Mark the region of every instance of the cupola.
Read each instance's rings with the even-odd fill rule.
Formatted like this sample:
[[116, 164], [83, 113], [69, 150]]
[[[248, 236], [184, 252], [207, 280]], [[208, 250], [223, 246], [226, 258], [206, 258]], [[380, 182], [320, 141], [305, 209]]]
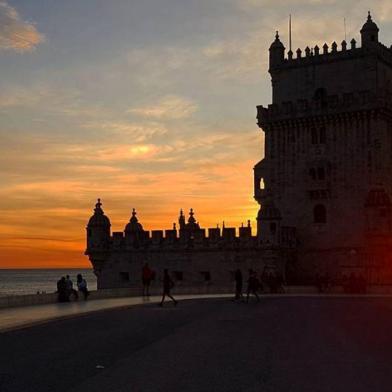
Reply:
[[109, 218], [105, 215], [102, 209], [102, 204], [100, 199], [98, 199], [94, 209], [94, 213], [89, 220], [86, 228], [87, 232], [87, 252], [90, 252], [92, 250], [102, 250], [107, 247], [108, 243], [110, 239], [110, 228], [111, 226]]
[[276, 33], [274, 42], [271, 45], [269, 50], [270, 54], [270, 70], [278, 66], [282, 63], [283, 63], [285, 54], [285, 48], [283, 44], [280, 40], [278, 30]]
[[109, 218], [105, 215], [103, 210], [102, 207], [101, 199], [98, 198], [95, 206], [94, 213], [90, 218], [87, 227], [90, 228], [110, 228], [111, 224]]
[[370, 11], [369, 11], [367, 20], [365, 24], [363, 26], [360, 32], [361, 34], [362, 43], [362, 47], [369, 47], [377, 43], [378, 43], [378, 37], [379, 29], [377, 25], [372, 19], [372, 17]]
[[136, 208], [133, 208], [132, 213], [132, 215], [129, 222], [126, 226], [124, 231], [125, 231], [126, 235], [128, 233], [144, 231], [142, 225], [138, 222], [137, 213], [135, 209]]

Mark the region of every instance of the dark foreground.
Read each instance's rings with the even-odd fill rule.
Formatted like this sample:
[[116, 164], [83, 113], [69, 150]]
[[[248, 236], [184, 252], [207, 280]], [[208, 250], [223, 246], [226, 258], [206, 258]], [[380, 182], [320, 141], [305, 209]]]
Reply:
[[376, 392], [392, 390], [392, 298], [312, 298], [263, 298], [260, 304], [241, 304], [223, 300], [206, 300], [182, 301], [176, 309], [169, 304], [164, 309], [153, 305], [139, 306], [124, 310], [114, 310], [0, 334], [0, 391], [38, 392], [69, 391], [125, 391], [129, 392], [158, 391], [301, 391], [335, 391]]

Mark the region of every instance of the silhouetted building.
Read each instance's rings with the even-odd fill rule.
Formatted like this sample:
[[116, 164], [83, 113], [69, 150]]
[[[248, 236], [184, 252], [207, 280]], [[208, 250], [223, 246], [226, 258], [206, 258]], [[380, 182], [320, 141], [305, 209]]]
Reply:
[[326, 274], [332, 278], [338, 278], [344, 274], [363, 273], [370, 282], [392, 279], [390, 264], [392, 252], [391, 213], [392, 169], [392, 50], [379, 42], [378, 35], [379, 30], [369, 14], [368, 19], [361, 30], [361, 48], [355, 41], [327, 44], [286, 53], [278, 34], [270, 48], [270, 72], [272, 80], [272, 105], [257, 107], [258, 124], [265, 134], [265, 157], [254, 167], [255, 199], [261, 206], [257, 218], [257, 235], [252, 236], [250, 225], [240, 228], [237, 236], [235, 228], [212, 228], [207, 231], [199, 226], [191, 209], [187, 222], [182, 210], [178, 219], [179, 229], [145, 231], [137, 219], [135, 209], [124, 231], [110, 234], [110, 221], [103, 213], [99, 200], [87, 227], [87, 253], [98, 276], [98, 288], [127, 287], [140, 284], [142, 266], [147, 262], [160, 276], [165, 267], [172, 271], [177, 281], [187, 285], [213, 284], [224, 285], [234, 282], [234, 271], [240, 268], [244, 271], [270, 269], [282, 274], [291, 282], [306, 283], [319, 274]]
[[179, 230], [175, 223], [173, 229], [145, 231], [139, 222], [134, 209], [131, 218], [123, 232], [110, 232], [110, 222], [104, 213], [99, 198], [93, 213], [87, 226], [87, 246], [86, 253], [89, 257], [98, 279], [98, 288], [110, 288], [140, 286], [142, 266], [146, 263], [157, 273], [157, 279], [162, 278], [164, 269], [169, 268], [177, 285], [196, 286], [201, 285], [210, 286], [229, 287], [234, 281], [236, 269], [240, 268], [245, 271], [251, 268], [261, 273], [265, 265], [274, 266], [278, 265], [283, 266], [274, 249], [261, 245], [257, 236], [253, 236], [249, 220], [246, 226], [240, 227], [237, 234], [236, 229], [228, 227], [204, 229], [196, 221], [194, 212], [191, 208], [187, 221], [181, 209], [178, 220]]
[[345, 269], [362, 268], [371, 280], [389, 265], [391, 252], [386, 250], [391, 240], [391, 208], [390, 199], [392, 178], [392, 50], [379, 42], [378, 29], [369, 12], [368, 18], [361, 30], [361, 48], [353, 38], [349, 44], [343, 40], [340, 46], [334, 41], [330, 47], [325, 43], [321, 49], [317, 46], [285, 54], [285, 48], [277, 35], [270, 48], [270, 72], [272, 80], [272, 104], [267, 107], [258, 106], [258, 124], [265, 134], [265, 157], [254, 167], [255, 189], [255, 198], [261, 206], [258, 218], [258, 233], [261, 241], [268, 240], [279, 245], [284, 230], [295, 230], [298, 246], [297, 263], [294, 269], [298, 276], [312, 275], [318, 271], [337, 276]]

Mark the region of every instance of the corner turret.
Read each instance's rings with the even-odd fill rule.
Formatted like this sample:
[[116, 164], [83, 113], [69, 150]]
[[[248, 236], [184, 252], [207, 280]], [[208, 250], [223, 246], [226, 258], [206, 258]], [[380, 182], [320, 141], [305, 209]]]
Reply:
[[378, 43], [379, 42], [378, 37], [379, 29], [377, 25], [372, 19], [370, 11], [369, 11], [367, 20], [365, 24], [363, 26], [360, 32], [361, 33], [362, 45], [363, 48], [367, 48], [372, 46]]
[[276, 33], [275, 40], [271, 45], [269, 50], [270, 54], [270, 61], [269, 63], [270, 71], [277, 67], [284, 62], [285, 52], [285, 48], [283, 44], [280, 40], [278, 30]]
[[87, 232], [87, 253], [91, 250], [101, 250], [105, 249], [108, 245], [110, 238], [110, 229], [111, 225], [110, 221], [108, 217], [104, 215], [104, 211], [102, 209], [102, 204], [100, 199], [98, 199], [94, 209], [94, 213], [89, 220], [86, 228]]

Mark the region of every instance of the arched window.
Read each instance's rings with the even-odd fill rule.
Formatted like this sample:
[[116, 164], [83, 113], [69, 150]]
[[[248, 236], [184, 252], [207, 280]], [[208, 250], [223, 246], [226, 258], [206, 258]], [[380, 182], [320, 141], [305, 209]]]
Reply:
[[313, 217], [314, 223], [319, 223], [317, 224], [326, 223], [327, 219], [326, 214], [326, 209], [324, 205], [320, 204], [319, 204], [315, 206], [313, 210]]
[[270, 231], [272, 235], [273, 233], [273, 236], [276, 232], [276, 223], [272, 222], [270, 225]]

